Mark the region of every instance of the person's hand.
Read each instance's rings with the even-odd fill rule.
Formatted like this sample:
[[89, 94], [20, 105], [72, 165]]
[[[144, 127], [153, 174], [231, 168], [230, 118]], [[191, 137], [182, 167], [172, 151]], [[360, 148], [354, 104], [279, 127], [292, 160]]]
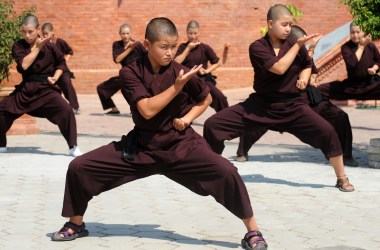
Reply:
[[323, 36], [324, 35], [319, 35], [315, 37], [314, 37], [310, 40], [309, 41], [310, 43], [309, 50], [314, 50], [316, 46], [319, 41]]
[[128, 48], [134, 49], [138, 43], [138, 41], [132, 41], [130, 40], [127, 45], [127, 49]]
[[172, 123], [174, 127], [177, 131], [182, 131], [191, 124], [183, 118], [175, 118]]
[[369, 75], [375, 75], [377, 70], [372, 67], [373, 68], [368, 68], [368, 71]]
[[207, 70], [206, 70], [202, 67], [199, 71], [200, 76], [201, 75], [203, 75], [207, 74]]
[[297, 43], [301, 46], [302, 46], [307, 42], [312, 39], [319, 36], [319, 33], [315, 33], [317, 34], [314, 34], [307, 36], [306, 35], [297, 39]]
[[47, 79], [49, 84], [54, 85], [56, 83], [57, 79], [54, 77], [50, 77], [50, 75]]
[[366, 35], [360, 40], [359, 45], [360, 46], [364, 47], [366, 46], [371, 42], [372, 38], [371, 34], [367, 35]]
[[306, 87], [308, 83], [306, 81], [302, 80], [300, 80], [298, 79], [296, 83], [296, 87], [301, 90], [304, 90]]
[[48, 36], [43, 38], [39, 37], [37, 38], [36, 43], [36, 47], [39, 49], [41, 49], [44, 45], [45, 44], [52, 38], [52, 35], [50, 35]]
[[317, 83], [317, 74], [311, 74], [309, 83], [311, 86], [318, 87], [319, 85], [319, 83]]
[[202, 65], [197, 65], [199, 66], [194, 66], [190, 71], [185, 74], [183, 69], [180, 70], [179, 75], [178, 75], [174, 84], [176, 85], [180, 85], [181, 89], [185, 84], [185, 83], [192, 77], [197, 74], [202, 67]]
[[202, 42], [199, 41], [195, 41], [197, 42], [189, 42], [187, 46], [190, 50], [191, 50], [195, 48]]

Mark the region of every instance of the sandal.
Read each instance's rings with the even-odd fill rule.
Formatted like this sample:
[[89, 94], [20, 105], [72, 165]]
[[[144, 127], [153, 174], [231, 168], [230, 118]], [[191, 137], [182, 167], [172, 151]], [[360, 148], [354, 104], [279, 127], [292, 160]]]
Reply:
[[[77, 238], [88, 236], [89, 234], [88, 230], [85, 229], [85, 223], [81, 223], [83, 224], [79, 226], [71, 222], [66, 222], [60, 231], [54, 233], [51, 238], [52, 241], [69, 241], [73, 240]], [[70, 229], [75, 233], [70, 233], [69, 230]]]
[[268, 247], [268, 245], [263, 237], [261, 232], [254, 230], [256, 231], [251, 231], [247, 233], [244, 237], [241, 242], [243, 248], [249, 250], [266, 250]]
[[354, 191], [354, 186], [350, 183], [348, 178], [346, 177], [342, 177], [337, 179], [337, 182], [335, 186], [337, 189], [338, 187], [340, 191], [345, 192], [350, 192]]

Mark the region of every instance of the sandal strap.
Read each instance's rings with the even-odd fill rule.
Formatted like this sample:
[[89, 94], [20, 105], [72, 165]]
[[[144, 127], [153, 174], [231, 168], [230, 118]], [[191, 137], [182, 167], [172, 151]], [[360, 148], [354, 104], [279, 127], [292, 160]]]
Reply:
[[253, 237], [259, 236], [257, 237], [262, 237], [262, 233], [260, 231], [254, 230], [255, 231], [251, 231], [247, 233], [246, 234], [244, 237], [244, 239], [248, 241], [249, 240]]
[[265, 244], [266, 246], [266, 242], [264, 238], [263, 237], [262, 233], [259, 231], [255, 230], [247, 233], [246, 234], [244, 237], [244, 239], [249, 245], [251, 248], [254, 245], [258, 245], [260, 242]]
[[348, 177], [344, 177], [346, 178], [338, 178], [337, 181], [337, 185], [341, 186], [344, 187], [342, 186], [352, 185], [349, 181]]
[[68, 223], [67, 221], [59, 232], [65, 235], [65, 238], [67, 233], [67, 236], [73, 235], [68, 232], [68, 229], [72, 229], [75, 235], [75, 233], [79, 233], [85, 230], [85, 223], [83, 222], [80, 226], [69, 221]]
[[347, 190], [347, 188], [352, 187], [354, 186], [350, 183], [348, 178], [346, 177], [343, 178], [338, 178], [337, 180], [336, 187], [344, 190]]

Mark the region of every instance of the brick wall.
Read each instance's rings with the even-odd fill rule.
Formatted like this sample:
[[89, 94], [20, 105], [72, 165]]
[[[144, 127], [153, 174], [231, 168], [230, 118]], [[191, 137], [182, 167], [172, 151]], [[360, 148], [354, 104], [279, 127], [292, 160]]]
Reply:
[[[167, 17], [174, 21], [180, 33], [180, 41], [186, 41], [185, 31], [187, 23], [192, 19], [197, 20], [201, 26], [201, 40], [211, 46], [221, 56], [224, 43], [229, 42], [233, 45], [230, 49], [227, 63], [216, 71], [218, 78], [218, 86], [222, 89], [234, 88], [242, 86], [246, 87], [252, 85], [253, 74], [248, 55], [248, 47], [250, 43], [260, 37], [260, 28], [266, 25], [266, 14], [269, 7], [276, 2], [257, 0], [207, 0], [201, 1], [189, 0], [185, 1], [161, 0], [132, 1], [122, 0], [107, 1], [91, 0], [64, 0], [56, 1], [14, 0], [17, 12], [33, 5], [37, 7], [37, 15], [41, 23], [46, 22], [52, 22], [55, 26], [56, 34], [66, 40], [74, 48], [74, 55], [69, 63], [69, 67], [75, 73], [76, 78], [73, 82], [79, 93], [96, 93], [96, 85], [110, 77], [117, 74], [119, 67], [113, 63], [111, 53], [111, 43], [119, 38], [118, 29], [121, 24], [126, 22], [132, 25], [133, 37], [138, 40], [143, 40], [146, 25], [152, 17], [161, 16]], [[324, 34], [349, 21], [351, 17], [344, 6], [339, 7], [339, 0], [326, 0], [281, 2], [284, 3], [292, 3], [303, 12], [304, 16], [299, 23], [310, 34], [316, 32]], [[11, 84], [19, 82], [20, 76], [12, 70]]]

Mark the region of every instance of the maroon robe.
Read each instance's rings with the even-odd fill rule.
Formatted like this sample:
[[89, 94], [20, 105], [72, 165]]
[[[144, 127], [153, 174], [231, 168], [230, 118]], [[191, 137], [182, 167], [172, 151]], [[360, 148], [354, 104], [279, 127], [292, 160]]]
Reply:
[[343, 45], [341, 49], [343, 58], [345, 62], [348, 78], [342, 81], [335, 81], [321, 85], [317, 88], [323, 93], [323, 95], [330, 99], [341, 100], [353, 99], [364, 100], [380, 99], [380, 78], [378, 75], [372, 76], [368, 74], [368, 68], [372, 67], [376, 64], [380, 67], [380, 55], [376, 45], [371, 42], [364, 48], [360, 62], [356, 57], [355, 53], [359, 46], [350, 40]]
[[[97, 86], [97, 92], [99, 96], [102, 106], [104, 110], [116, 107], [116, 106], [111, 98], [115, 93], [121, 89], [121, 79], [117, 76], [111, 78]], [[138, 58], [146, 54], [146, 50], [144, 46], [139, 42], [136, 46], [120, 63], [122, 66], [126, 66]], [[125, 51], [124, 44], [122, 40], [118, 41], [115, 41], [112, 46], [112, 53], [114, 62], [116, 63], [116, 59], [119, 55]]]
[[[62, 92], [72, 108], [76, 110], [79, 109], [79, 105], [77, 96], [76, 91], [72, 83], [71, 78], [74, 78], [73, 74], [70, 70], [66, 70], [62, 75], [59, 80], [58, 79], [57, 85], [61, 88]], [[72, 49], [66, 41], [60, 38], [57, 38], [55, 42], [53, 44], [60, 50], [63, 55], [73, 55], [73, 51]]]
[[[202, 64], [203, 69], [208, 69], [208, 63], [215, 64], [219, 62], [219, 59], [213, 50], [209, 45], [202, 43], [201, 42], [198, 46], [191, 50], [182, 63], [184, 65], [189, 68], [192, 68], [193, 66]], [[198, 75], [205, 80], [210, 89], [210, 93], [213, 99], [212, 103], [209, 105], [217, 112], [227, 107], [228, 107], [228, 103], [227, 98], [216, 86], [216, 82], [211, 73], [204, 75]], [[189, 42], [185, 43], [182, 43], [178, 48], [176, 55], [177, 56], [183, 53], [187, 46]]]
[[56, 41], [54, 43], [58, 48], [64, 55], [74, 55], [73, 50], [66, 41], [60, 38], [56, 38]]
[[291, 39], [284, 40], [279, 51], [278, 56], [276, 56], [268, 35], [252, 43], [249, 49], [251, 63], [255, 71], [254, 80], [254, 86], [256, 93], [251, 94], [245, 101], [223, 110], [215, 114], [206, 120], [204, 127], [204, 136], [215, 152], [220, 153], [224, 150], [224, 140], [230, 140], [239, 136], [245, 133], [251, 134], [258, 130], [270, 129], [280, 131], [288, 132], [294, 135], [302, 141], [316, 148], [320, 148], [327, 158], [338, 156], [342, 154], [341, 148], [338, 137], [333, 127], [324, 119], [313, 111], [300, 95], [300, 91], [296, 86], [296, 82], [301, 71], [312, 66], [312, 62], [305, 47], [301, 48], [292, 64], [284, 74], [280, 75], [270, 72], [269, 69], [282, 57], [289, 51], [296, 41]]
[[61, 96], [59, 92], [59, 88], [54, 85], [49, 84], [47, 80], [47, 76], [53, 76], [57, 69], [64, 71], [67, 69], [63, 55], [55, 46], [50, 43], [45, 44], [30, 67], [24, 71], [21, 65], [24, 58], [31, 52], [30, 46], [24, 39], [14, 42], [12, 50], [12, 54], [17, 64], [17, 71], [22, 74], [22, 81], [9, 96], [4, 98], [0, 103], [0, 147], [6, 146], [6, 133], [12, 125], [13, 121], [25, 113], [35, 116], [46, 118], [53, 123], [58, 125], [61, 132], [65, 138], [69, 146], [73, 146], [77, 145], [77, 139], [76, 122], [74, 114], [71, 107], [67, 103]]
[[134, 159], [122, 159], [123, 142], [113, 142], [76, 158], [71, 162], [67, 173], [65, 194], [62, 215], [66, 217], [84, 214], [89, 201], [94, 196], [128, 182], [155, 174], [161, 174], [182, 185], [200, 195], [211, 195], [234, 214], [240, 218], [250, 218], [253, 214], [248, 194], [243, 181], [234, 166], [227, 160], [211, 151], [206, 141], [189, 126], [183, 131], [176, 131], [172, 124], [173, 119], [184, 116], [195, 104], [205, 99], [209, 93], [209, 89], [200, 78], [196, 77], [191, 78], [180, 92], [165, 108], [152, 118], [148, 120], [142, 117], [136, 108], [136, 103], [143, 98], [148, 98], [161, 93], [173, 85], [181, 69], [188, 71], [185, 67], [175, 62], [161, 68], [157, 75], [153, 71], [147, 55], [136, 61], [121, 69], [120, 75], [127, 100], [130, 104], [130, 108], [135, 126], [134, 132], [138, 132], [137, 137], [137, 152]]

